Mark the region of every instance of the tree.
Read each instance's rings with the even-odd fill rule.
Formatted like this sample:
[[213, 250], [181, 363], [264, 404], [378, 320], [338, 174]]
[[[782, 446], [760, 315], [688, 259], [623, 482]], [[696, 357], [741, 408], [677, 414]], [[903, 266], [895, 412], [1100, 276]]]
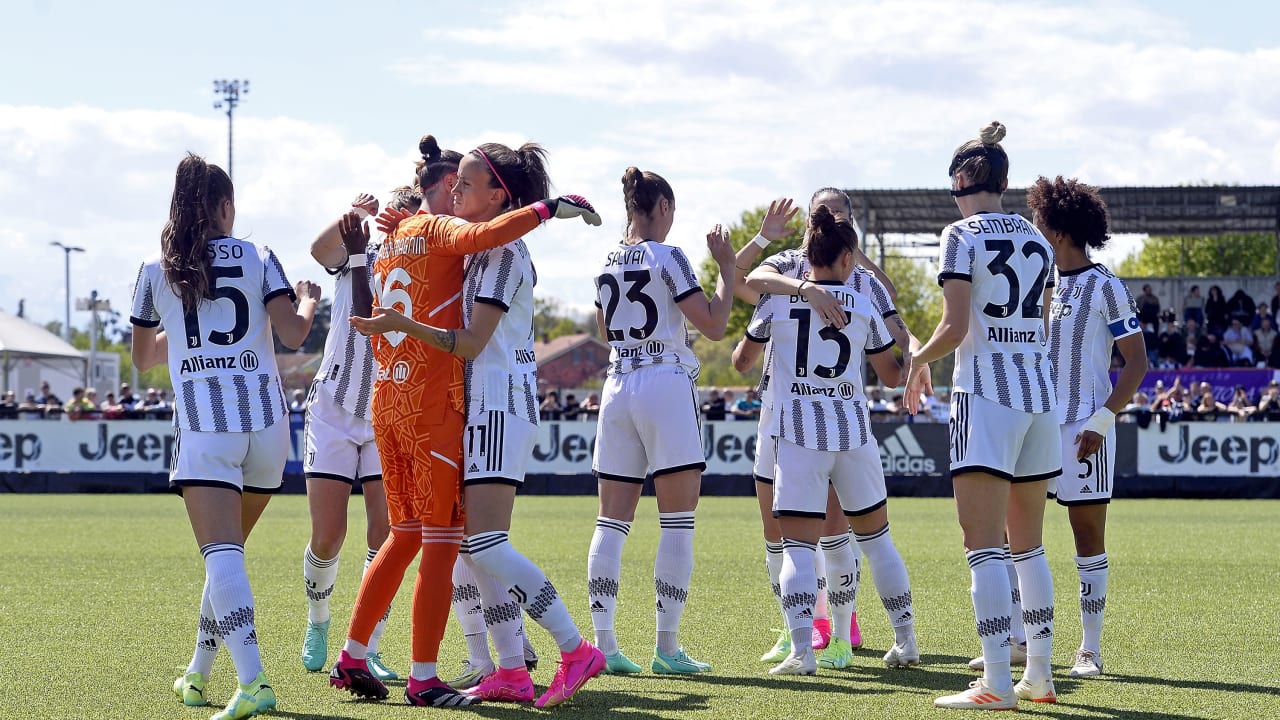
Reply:
[[576, 316], [554, 297], [534, 297], [534, 334], [535, 340], [543, 342], [567, 335], [582, 333], [597, 334], [593, 317], [589, 320]]
[[1276, 268], [1276, 238], [1266, 233], [1235, 233], [1209, 237], [1173, 236], [1148, 238], [1140, 249], [1121, 261], [1115, 270], [1122, 277], [1182, 277], [1271, 275]]

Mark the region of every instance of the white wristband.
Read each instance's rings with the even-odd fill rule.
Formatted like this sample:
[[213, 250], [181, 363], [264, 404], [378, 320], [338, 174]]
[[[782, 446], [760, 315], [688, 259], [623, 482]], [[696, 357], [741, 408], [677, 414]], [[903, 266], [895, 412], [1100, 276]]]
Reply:
[[363, 207], [359, 206], [353, 206], [353, 210], [357, 213], [361, 220], [367, 219], [371, 214]]
[[756, 245], [762, 249], [766, 249], [771, 242], [761, 234], [756, 234], [752, 240]]
[[349, 255], [347, 264], [349, 268], [360, 267], [366, 266], [367, 262], [367, 256], [363, 253]]
[[1081, 432], [1091, 431], [1105, 437], [1113, 427], [1116, 417], [1114, 412], [1104, 406], [1098, 409], [1085, 423], [1081, 428]]

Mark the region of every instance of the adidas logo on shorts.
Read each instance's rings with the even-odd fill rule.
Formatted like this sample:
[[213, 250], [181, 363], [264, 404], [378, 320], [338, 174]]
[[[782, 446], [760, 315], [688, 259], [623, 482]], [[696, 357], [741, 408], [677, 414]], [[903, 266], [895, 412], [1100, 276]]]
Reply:
[[479, 471], [479, 470], [478, 466], [474, 463], [473, 463], [468, 467], [468, 472], [473, 473], [475, 473]]
[[1092, 491], [1088, 485], [1086, 485], [1081, 488], [1079, 492], [1082, 494], [1090, 494], [1093, 492]]
[[598, 599], [591, 604], [591, 612], [605, 612], [608, 610]]
[[908, 425], [900, 425], [893, 433], [878, 444], [883, 470], [886, 475], [907, 475], [936, 472], [936, 461], [927, 455]]

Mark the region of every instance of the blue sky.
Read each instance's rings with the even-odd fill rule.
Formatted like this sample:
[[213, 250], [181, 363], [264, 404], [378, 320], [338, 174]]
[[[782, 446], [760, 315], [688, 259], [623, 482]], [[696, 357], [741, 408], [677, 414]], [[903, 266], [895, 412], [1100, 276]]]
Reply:
[[589, 266], [619, 235], [623, 221], [618, 180], [627, 164], [655, 170], [672, 181], [680, 209], [672, 241], [701, 258], [706, 228], [781, 194], [805, 197], [820, 185], [876, 187], [942, 186], [950, 151], [992, 118], [1008, 124], [1013, 184], [1024, 185], [1040, 174], [1075, 175], [1099, 184], [1275, 183], [1280, 163], [1280, 45], [1273, 38], [1280, 9], [1255, 3], [668, 2], [367, 3], [238, 2], [199, 4], [124, 1], [110, 4], [11, 0], [2, 13], [10, 36], [0, 48], [0, 247], [20, 261], [0, 264], [0, 308], [10, 311], [25, 297], [29, 316], [41, 322], [62, 316], [62, 257], [50, 240], [85, 246], [90, 252], [73, 258], [73, 295], [95, 288], [125, 310], [138, 261], [157, 250], [177, 160], [188, 149], [225, 164], [226, 117], [213, 109], [213, 78], [252, 79], [236, 120], [237, 234], [273, 246], [293, 278], [324, 279], [305, 251], [310, 239], [361, 189], [384, 193], [408, 178], [418, 136], [431, 131], [448, 147], [465, 150], [481, 141], [539, 141], [549, 149], [556, 188], [590, 196], [607, 216], [603, 229], [551, 225], [531, 240], [544, 294], [583, 308], [592, 300]]

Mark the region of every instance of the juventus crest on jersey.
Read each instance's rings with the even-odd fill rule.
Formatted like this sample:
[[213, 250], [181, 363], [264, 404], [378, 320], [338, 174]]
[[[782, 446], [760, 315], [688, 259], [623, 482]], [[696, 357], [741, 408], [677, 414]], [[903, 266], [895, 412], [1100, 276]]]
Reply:
[[[331, 309], [331, 324], [326, 340], [320, 368], [315, 380], [316, 390], [329, 393], [338, 407], [361, 419], [372, 420], [371, 405], [373, 383], [376, 376], [376, 365], [373, 355], [370, 338], [356, 331], [349, 322], [353, 309], [352, 281], [354, 276], [345, 262], [339, 269], [328, 271], [335, 276], [335, 291]], [[366, 252], [369, 258], [376, 258], [378, 245], [370, 244]], [[376, 292], [370, 274], [366, 271], [371, 293]]]
[[1053, 287], [1053, 250], [1032, 224], [1017, 214], [982, 212], [953, 223], [942, 232], [939, 284], [951, 278], [972, 282], [969, 330], [956, 352], [953, 391], [970, 392], [1015, 410], [1032, 413], [1048, 413], [1056, 408], [1056, 398], [1052, 383], [1052, 365], [1046, 346], [1043, 299], [1045, 287]]
[[141, 327], [163, 326], [170, 337], [168, 356], [170, 376], [175, 388], [175, 421], [181, 429], [203, 432], [250, 432], [268, 428], [285, 417], [287, 410], [275, 359], [271, 325], [264, 306], [281, 294], [295, 298], [281, 265], [270, 249], [230, 237], [208, 241], [208, 251], [212, 264], [212, 300], [202, 301], [195, 312], [187, 313], [165, 278], [159, 256], [142, 263], [135, 286], [130, 322]]
[[691, 378], [696, 378], [699, 364], [692, 350], [684, 316], [678, 306], [680, 301], [702, 290], [687, 258], [679, 248], [646, 239], [634, 245], [621, 244], [608, 253], [600, 274], [596, 277], [597, 297], [595, 305], [603, 310], [608, 341], [612, 347], [609, 373], [613, 375], [629, 372], [648, 365], [677, 364], [686, 368]]
[[849, 286], [836, 281], [818, 281], [841, 302], [848, 316], [848, 324], [842, 329], [824, 325], [810, 304], [800, 295], [762, 295], [747, 331], [747, 338], [755, 342], [772, 342], [773, 373], [771, 390], [775, 425], [771, 434], [807, 448], [824, 451], [844, 451], [864, 445], [872, 439], [867, 415], [862, 369], [865, 355], [889, 350], [894, 344], [882, 319], [869, 300]]
[[1113, 341], [1142, 331], [1135, 304], [1127, 286], [1102, 265], [1094, 264], [1072, 271], [1058, 272], [1058, 283], [1051, 306], [1049, 352], [1053, 365], [1058, 404], [1059, 423], [1071, 423], [1087, 419], [1104, 404], [1112, 389], [1109, 374]]
[[463, 288], [463, 321], [469, 328], [477, 303], [499, 307], [504, 313], [488, 343], [475, 359], [467, 361], [464, 372], [469, 418], [491, 411], [503, 412], [519, 416], [536, 425], [538, 421], [536, 362], [533, 349], [534, 290], [536, 275], [528, 249], [522, 240], [470, 256], [466, 266]]

